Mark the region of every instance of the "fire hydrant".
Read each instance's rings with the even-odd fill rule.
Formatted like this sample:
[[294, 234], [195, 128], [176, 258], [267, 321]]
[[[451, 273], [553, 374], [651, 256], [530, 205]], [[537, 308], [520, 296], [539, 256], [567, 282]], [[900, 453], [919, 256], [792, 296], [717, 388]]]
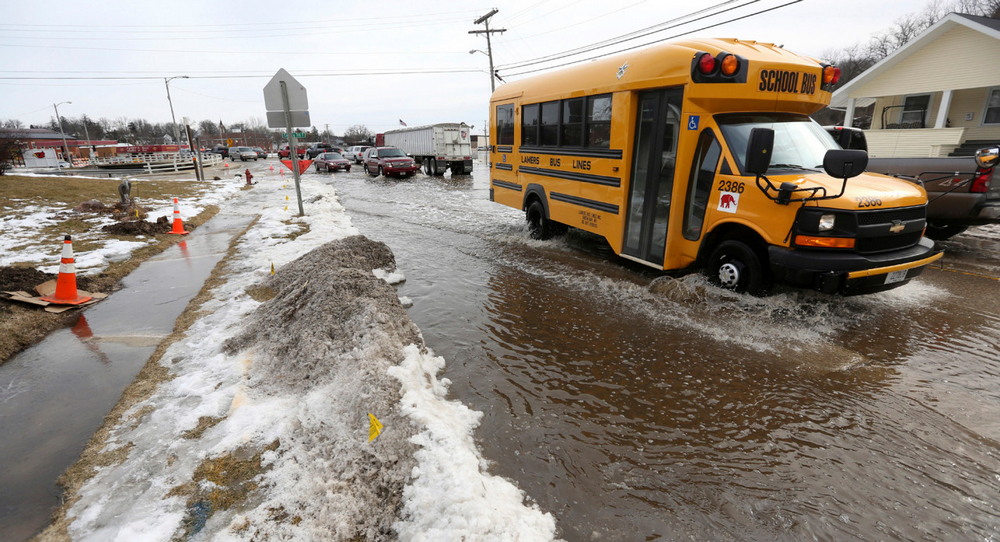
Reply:
[[248, 185], [252, 185], [252, 179], [253, 177], [249, 169], [246, 169], [245, 172], [246, 184]]

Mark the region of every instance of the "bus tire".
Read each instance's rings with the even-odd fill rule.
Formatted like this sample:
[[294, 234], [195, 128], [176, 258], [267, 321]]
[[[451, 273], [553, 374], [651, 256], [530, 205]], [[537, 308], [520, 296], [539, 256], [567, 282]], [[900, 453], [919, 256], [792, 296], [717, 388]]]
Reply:
[[543, 204], [535, 198], [528, 206], [526, 210], [526, 219], [530, 237], [537, 240], [546, 240], [551, 238], [554, 234], [551, 220], [546, 215]]
[[761, 296], [767, 293], [771, 285], [770, 277], [758, 253], [745, 243], [741, 241], [731, 239], [722, 242], [714, 249], [709, 258], [705, 272], [710, 282], [722, 288], [734, 291], [738, 293], [746, 293], [756, 296]]

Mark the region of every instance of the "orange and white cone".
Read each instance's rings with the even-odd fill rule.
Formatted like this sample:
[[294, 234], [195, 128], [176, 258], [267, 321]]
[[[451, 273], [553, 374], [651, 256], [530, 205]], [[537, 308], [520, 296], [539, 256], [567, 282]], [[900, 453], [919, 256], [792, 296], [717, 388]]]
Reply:
[[59, 271], [57, 281], [56, 290], [52, 296], [41, 297], [41, 300], [56, 304], [78, 305], [94, 299], [90, 296], [80, 296], [77, 289], [75, 263], [72, 246], [71, 235], [66, 235], [64, 240]]
[[191, 232], [184, 230], [183, 222], [180, 216], [180, 212], [179, 207], [178, 198], [174, 197], [173, 200], [174, 207], [173, 214], [173, 222], [172, 229], [168, 234], [187, 234]]

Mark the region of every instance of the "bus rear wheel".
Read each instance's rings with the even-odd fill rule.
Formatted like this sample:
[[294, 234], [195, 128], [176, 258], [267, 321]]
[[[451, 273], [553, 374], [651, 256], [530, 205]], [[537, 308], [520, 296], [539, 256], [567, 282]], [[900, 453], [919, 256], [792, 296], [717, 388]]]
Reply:
[[719, 244], [711, 254], [705, 271], [709, 281], [720, 287], [740, 293], [746, 293], [757, 296], [765, 295], [771, 287], [770, 277], [757, 252], [744, 242], [736, 240], [728, 240]]
[[530, 237], [537, 240], [546, 240], [558, 235], [565, 234], [568, 228], [562, 224], [551, 220], [546, 215], [545, 209], [542, 203], [536, 199], [529, 204], [526, 210], [526, 219], [529, 231]]

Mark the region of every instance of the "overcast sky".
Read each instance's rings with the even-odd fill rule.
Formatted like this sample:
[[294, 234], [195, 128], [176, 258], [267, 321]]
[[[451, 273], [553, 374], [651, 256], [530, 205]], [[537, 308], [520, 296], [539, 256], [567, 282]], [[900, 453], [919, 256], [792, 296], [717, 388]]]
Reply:
[[494, 60], [501, 74], [516, 80], [518, 73], [545, 66], [512, 67], [535, 59], [618, 38], [648, 28], [653, 34], [575, 57], [586, 58], [690, 32], [692, 37], [732, 37], [778, 43], [793, 51], [817, 56], [867, 39], [906, 14], [924, 9], [926, 0], [575, 0], [510, 0], [454, 2], [419, 0], [364, 2], [283, 2], [248, 0], [224, 3], [189, 0], [111, 2], [57, 0], [42, 2], [2, 0], [0, 12], [0, 119], [19, 119], [26, 125], [46, 123], [54, 117], [53, 103], [63, 102], [58, 111], [64, 117], [141, 118], [151, 122], [171, 121], [164, 77], [186, 76], [169, 82], [176, 119], [188, 118], [194, 124], [206, 119], [227, 124], [266, 118], [262, 89], [280, 67], [285, 69], [306, 87], [313, 126], [340, 134], [351, 125], [363, 124], [375, 132], [398, 127], [400, 118], [410, 125], [465, 121], [480, 132], [487, 116], [490, 87], [487, 56], [469, 50], [487, 50], [485, 37], [467, 32], [486, 28], [472, 22], [496, 7], [499, 11], [490, 21], [490, 29], [507, 29], [492, 36]]

